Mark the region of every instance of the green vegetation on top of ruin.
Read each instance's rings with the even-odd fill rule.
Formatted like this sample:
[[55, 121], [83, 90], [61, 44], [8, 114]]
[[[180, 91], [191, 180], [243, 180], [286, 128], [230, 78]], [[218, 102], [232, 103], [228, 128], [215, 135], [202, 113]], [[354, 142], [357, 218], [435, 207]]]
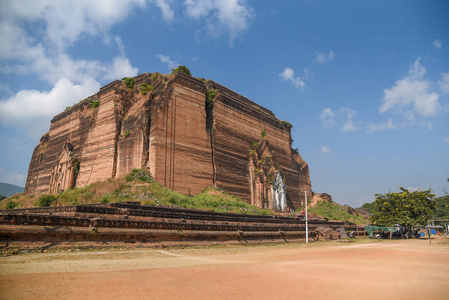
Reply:
[[57, 195], [43, 195], [36, 197], [31, 195], [17, 194], [0, 202], [0, 208], [5, 209], [50, 206], [72, 205], [96, 203], [104, 203], [130, 201], [138, 201], [146, 205], [168, 206], [204, 210], [209, 210], [224, 213], [234, 213], [258, 215], [269, 215], [273, 213], [270, 210], [257, 208], [243, 201], [238, 197], [226, 193], [219, 189], [211, 187], [205, 189], [199, 194], [193, 196], [185, 195], [175, 192], [165, 187], [154, 181], [149, 172], [144, 170], [134, 169], [131, 173], [124, 178], [119, 178], [111, 179], [94, 183], [85, 187], [70, 189], [62, 192]]
[[86, 101], [90, 103], [92, 109], [95, 109], [99, 107], [100, 105], [100, 101], [94, 100], [90, 99], [92, 98], [87, 98]]
[[189, 76], [193, 76], [192, 75], [188, 67], [184, 66], [185, 65], [181, 65], [176, 68], [171, 69], [172, 73], [172, 74], [179, 73]]
[[326, 218], [330, 220], [339, 221], [346, 221], [357, 224], [368, 224], [369, 220], [362, 216], [356, 216], [349, 213], [343, 206], [339, 204], [334, 202], [322, 201], [318, 201], [315, 205], [308, 208], [308, 212], [311, 214], [316, 214], [317, 216], [321, 216]]
[[144, 95], [145, 95], [149, 92], [154, 90], [154, 86], [146, 83], [142, 83], [139, 87], [140, 88], [138, 88], [140, 92]]
[[282, 121], [281, 119], [280, 124], [284, 126], [284, 127], [291, 128], [293, 127], [293, 125], [287, 121], [283, 120]]
[[210, 89], [206, 91], [206, 106], [211, 106], [213, 104], [214, 100], [218, 93], [218, 90], [216, 89]]
[[134, 78], [132, 77], [124, 77], [123, 79], [122, 77], [122, 82], [123, 80], [125, 84], [128, 89], [133, 89], [134, 87], [135, 81], [134, 83]]

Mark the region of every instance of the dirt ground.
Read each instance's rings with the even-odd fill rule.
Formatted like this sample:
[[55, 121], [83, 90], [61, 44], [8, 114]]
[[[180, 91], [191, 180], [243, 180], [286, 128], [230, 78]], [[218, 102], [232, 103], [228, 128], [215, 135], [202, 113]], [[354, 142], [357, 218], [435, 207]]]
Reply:
[[322, 242], [256, 246], [225, 246], [176, 250], [172, 249], [138, 249], [29, 254], [4, 257], [0, 257], [0, 299], [240, 299], [449, 299], [449, 239], [436, 239], [430, 246], [428, 240], [405, 240], [377, 241], [361, 240], [350, 243]]

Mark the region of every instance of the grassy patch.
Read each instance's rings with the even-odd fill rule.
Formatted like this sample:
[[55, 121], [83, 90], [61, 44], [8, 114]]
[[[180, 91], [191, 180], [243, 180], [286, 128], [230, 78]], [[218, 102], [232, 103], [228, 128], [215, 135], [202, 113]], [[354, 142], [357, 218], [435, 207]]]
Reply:
[[[41, 195], [37, 201], [27, 202], [22, 207], [43, 206], [70, 205], [97, 203], [104, 203], [130, 201], [137, 201], [149, 205], [160, 205], [204, 210], [208, 210], [225, 213], [237, 213], [255, 215], [272, 215], [270, 210], [257, 208], [243, 201], [238, 197], [228, 194], [221, 190], [212, 187], [204, 190], [199, 194], [194, 196], [184, 195], [173, 191], [161, 185], [154, 180], [149, 172], [145, 170], [133, 169], [131, 173], [124, 178], [118, 178], [97, 182], [85, 187], [70, 189], [62, 192], [58, 195]], [[11, 197], [1, 201], [6, 207], [6, 202], [14, 200], [18, 203], [17, 195], [15, 199]], [[26, 196], [21, 194], [19, 199], [32, 199], [33, 196]]]
[[316, 205], [307, 209], [309, 213], [324, 217], [330, 220], [343, 221], [348, 221], [357, 224], [367, 224], [370, 222], [362, 216], [356, 216], [348, 213], [342, 206], [338, 204], [325, 201], [318, 201]]

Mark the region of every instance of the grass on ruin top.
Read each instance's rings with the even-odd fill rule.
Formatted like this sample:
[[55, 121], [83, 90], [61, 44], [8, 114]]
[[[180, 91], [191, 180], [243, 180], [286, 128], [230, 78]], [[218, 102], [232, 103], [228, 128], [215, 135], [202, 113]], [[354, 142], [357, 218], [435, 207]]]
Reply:
[[310, 214], [315, 214], [326, 218], [330, 220], [341, 221], [348, 221], [352, 223], [359, 224], [368, 224], [369, 222], [365, 217], [361, 216], [356, 216], [351, 214], [342, 206], [336, 203], [332, 202], [322, 201], [318, 201], [315, 206], [307, 208]]
[[136, 201], [148, 205], [167, 206], [205, 210], [211, 210], [216, 212], [261, 215], [269, 215], [273, 213], [270, 210], [260, 209], [245, 202], [236, 196], [230, 195], [221, 190], [211, 187], [204, 190], [199, 194], [192, 196], [184, 195], [173, 191], [161, 185], [153, 180], [149, 172], [141, 170], [135, 169], [124, 178], [109, 179], [105, 181], [97, 182], [87, 186], [64, 191], [53, 197], [47, 197], [50, 195], [45, 195], [49, 201], [40, 201], [45, 197], [39, 196], [28, 196], [23, 194], [19, 194], [0, 201], [0, 209], [5, 209], [7, 204], [13, 202], [15, 207], [13, 208], [22, 208], [42, 206], [42, 204], [53, 206], [72, 205], [98, 203], [105, 203], [131, 201]]

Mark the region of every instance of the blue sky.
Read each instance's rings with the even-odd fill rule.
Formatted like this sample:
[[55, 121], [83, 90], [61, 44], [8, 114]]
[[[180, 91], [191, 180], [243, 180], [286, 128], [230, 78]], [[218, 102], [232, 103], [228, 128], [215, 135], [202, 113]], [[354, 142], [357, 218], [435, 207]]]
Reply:
[[410, 188], [432, 188], [438, 196], [449, 190], [449, 8], [449, 1], [288, 1], [190, 0], [30, 1], [0, 1], [0, 181], [24, 186], [29, 162], [34, 148], [42, 134], [48, 131], [51, 118], [65, 108], [98, 91], [100, 87], [116, 79], [145, 72], [169, 73], [171, 68], [180, 64], [188, 66], [194, 76], [208, 78], [220, 83], [273, 111], [279, 119], [286, 120], [293, 124], [292, 134], [294, 145], [308, 163], [314, 192], [331, 194], [336, 202], [357, 206], [374, 200], [374, 194], [397, 190], [399, 186]]

